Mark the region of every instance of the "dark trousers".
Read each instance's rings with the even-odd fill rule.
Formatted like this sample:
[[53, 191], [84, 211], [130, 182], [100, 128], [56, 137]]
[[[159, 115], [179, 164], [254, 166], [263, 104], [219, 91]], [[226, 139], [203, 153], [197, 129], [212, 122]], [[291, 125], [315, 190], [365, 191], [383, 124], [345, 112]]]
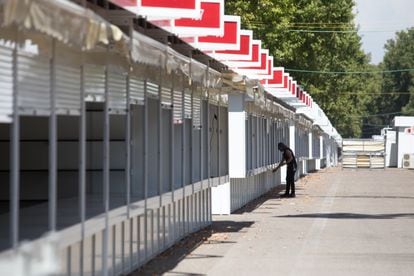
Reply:
[[294, 195], [295, 193], [295, 182], [294, 184], [295, 178], [295, 171], [293, 167], [288, 166], [287, 168], [286, 183], [286, 190], [285, 194], [289, 194], [289, 193], [291, 189], [291, 193], [290, 194]]

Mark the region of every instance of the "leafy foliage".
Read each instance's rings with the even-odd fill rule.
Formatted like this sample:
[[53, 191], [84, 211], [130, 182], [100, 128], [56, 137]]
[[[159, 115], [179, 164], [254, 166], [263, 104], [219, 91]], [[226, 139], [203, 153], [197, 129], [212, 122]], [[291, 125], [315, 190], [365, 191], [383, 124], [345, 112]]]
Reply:
[[[399, 72], [387, 74], [384, 77], [384, 92], [396, 92], [383, 97], [382, 98], [382, 107], [385, 112], [395, 112], [402, 111], [406, 115], [414, 116], [414, 75], [412, 71], [410, 72]], [[385, 45], [386, 53], [384, 57], [383, 64], [385, 70], [393, 70], [405, 68], [414, 68], [414, 27], [405, 31], [401, 31], [396, 34], [396, 39], [389, 40]], [[408, 94], [402, 94], [397, 92], [411, 92]]]
[[[359, 71], [374, 70], [373, 65], [369, 65], [369, 56], [362, 51], [360, 38], [355, 31], [353, 8], [354, 4], [353, 0], [255, 0], [251, 1], [237, 0], [226, 0], [226, 13], [239, 15], [242, 19], [242, 27], [246, 29], [253, 29], [256, 39], [261, 39], [264, 47], [269, 48], [270, 52], [274, 57], [276, 66], [282, 66], [289, 69], [298, 69], [341, 72], [346, 71]], [[377, 101], [381, 84], [380, 76], [369, 74], [320, 74], [300, 72], [292, 72], [290, 73], [312, 96], [325, 112], [333, 124], [344, 137], [356, 137], [361, 136], [364, 115], [377, 112], [373, 103]], [[301, 32], [301, 30], [344, 30], [349, 32]]]

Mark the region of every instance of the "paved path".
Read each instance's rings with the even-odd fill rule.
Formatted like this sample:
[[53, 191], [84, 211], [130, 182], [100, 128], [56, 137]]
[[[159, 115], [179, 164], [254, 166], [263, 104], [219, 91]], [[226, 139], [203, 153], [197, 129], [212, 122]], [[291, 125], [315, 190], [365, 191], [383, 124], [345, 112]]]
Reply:
[[309, 175], [298, 182], [297, 198], [291, 199], [281, 199], [275, 191], [245, 207], [236, 214], [228, 216], [214, 216], [214, 223], [212, 227], [199, 232], [188, 238], [147, 265], [134, 275], [149, 274], [156, 275], [164, 273], [168, 275], [301, 275], [414, 275], [414, 171], [391, 169], [375, 171], [363, 170], [359, 171], [343, 170], [336, 168]]

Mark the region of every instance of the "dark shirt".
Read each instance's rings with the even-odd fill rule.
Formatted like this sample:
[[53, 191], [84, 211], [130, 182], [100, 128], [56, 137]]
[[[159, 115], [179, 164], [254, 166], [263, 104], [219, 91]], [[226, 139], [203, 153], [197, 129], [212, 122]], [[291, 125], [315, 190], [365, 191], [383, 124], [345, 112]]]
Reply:
[[[297, 164], [296, 159], [293, 152], [290, 148], [286, 148], [283, 153], [283, 157], [287, 164], [287, 168], [292, 170], [296, 171], [297, 167]], [[292, 156], [292, 158], [291, 162], [288, 163], [287, 160], [289, 159], [288, 156], [287, 151], [289, 151]]]

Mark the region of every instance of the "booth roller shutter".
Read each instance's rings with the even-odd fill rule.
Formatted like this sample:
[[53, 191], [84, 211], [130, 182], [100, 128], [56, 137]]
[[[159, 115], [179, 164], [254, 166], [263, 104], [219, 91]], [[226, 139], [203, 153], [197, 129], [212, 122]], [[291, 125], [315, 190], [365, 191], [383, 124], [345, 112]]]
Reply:
[[170, 106], [172, 105], [171, 92], [171, 88], [162, 87], [161, 90], [161, 97], [162, 97], [161, 101], [163, 105]]
[[84, 68], [85, 89], [85, 93], [88, 101], [95, 102], [104, 102], [105, 86], [105, 70], [104, 66], [86, 64]]
[[13, 103], [13, 66], [12, 49], [0, 46], [0, 123], [6, 122], [10, 122], [12, 113]]
[[148, 81], [146, 83], [147, 95], [153, 98], [157, 98], [158, 96], [159, 89], [159, 85]]
[[126, 110], [126, 74], [121, 72], [115, 72], [110, 69], [108, 76], [108, 92], [110, 113], [125, 114]]
[[19, 97], [18, 102], [20, 114], [31, 115], [50, 115], [50, 80], [51, 75], [50, 66], [50, 60], [48, 56], [40, 55], [23, 50], [19, 50], [17, 61], [17, 66]]
[[182, 92], [180, 91], [174, 91], [173, 97], [173, 118], [175, 123], [181, 123], [182, 121], [182, 114], [183, 110], [182, 101]]
[[81, 106], [80, 102], [81, 80], [81, 51], [70, 48], [57, 42], [53, 47], [55, 52], [53, 61], [55, 70], [55, 84], [56, 106], [56, 113], [66, 115], [79, 115]]
[[192, 107], [193, 111], [193, 127], [197, 128], [201, 128], [201, 99], [200, 95], [194, 95], [193, 98], [193, 103]]
[[58, 114], [65, 114], [80, 115], [80, 78], [81, 76], [80, 67], [72, 65], [64, 64], [56, 64], [56, 106]]
[[134, 76], [130, 76], [129, 81], [129, 87], [130, 91], [131, 103], [136, 104], [143, 104], [144, 102], [144, 81], [139, 79], [138, 78]]
[[191, 90], [189, 89], [185, 89], [184, 98], [184, 112], [185, 118], [190, 118], [192, 117], [191, 113], [192, 105], [191, 94]]

